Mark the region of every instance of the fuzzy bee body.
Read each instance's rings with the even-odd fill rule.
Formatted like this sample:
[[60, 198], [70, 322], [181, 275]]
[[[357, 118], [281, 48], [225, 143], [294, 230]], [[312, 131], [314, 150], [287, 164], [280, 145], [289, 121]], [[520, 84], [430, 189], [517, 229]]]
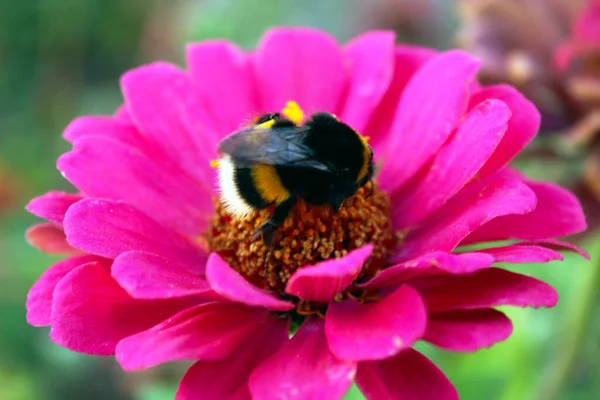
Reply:
[[255, 210], [276, 206], [273, 214], [257, 231], [257, 235], [263, 234], [266, 242], [288, 215], [296, 200], [302, 199], [308, 203], [317, 205], [330, 204], [336, 211], [340, 208], [344, 200], [355, 193], [363, 185], [370, 180], [373, 171], [372, 150], [363, 137], [328, 113], [316, 113], [303, 125], [297, 126], [291, 121], [277, 114], [267, 114], [259, 120], [257, 125], [232, 134], [219, 143], [219, 150], [222, 155], [218, 171], [221, 200], [230, 214], [244, 217]]

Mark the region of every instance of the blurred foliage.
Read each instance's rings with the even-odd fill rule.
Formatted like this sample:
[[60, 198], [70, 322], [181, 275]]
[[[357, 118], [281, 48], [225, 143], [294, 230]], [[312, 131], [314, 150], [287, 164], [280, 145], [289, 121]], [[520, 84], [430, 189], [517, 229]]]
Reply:
[[[113, 360], [74, 354], [51, 343], [46, 329], [29, 327], [24, 320], [24, 304], [27, 291], [43, 270], [56, 259], [29, 248], [23, 239], [24, 230], [36, 220], [22, 210], [28, 199], [51, 189], [69, 189], [54, 167], [56, 158], [69, 148], [59, 134], [76, 115], [112, 113], [120, 102], [118, 83], [121, 73], [142, 63], [162, 59], [182, 63], [184, 42], [219, 37], [231, 39], [247, 49], [253, 47], [264, 30], [274, 25], [308, 25], [327, 29], [343, 41], [370, 27], [394, 27], [403, 39], [440, 48], [452, 47], [451, 32], [456, 23], [452, 16], [452, 1], [425, 1], [436, 13], [435, 34], [415, 26], [414, 20], [424, 20], [423, 8], [413, 9], [409, 22], [383, 20], [378, 7], [387, 0], [282, 1], [267, 0], [44, 0], [0, 1], [0, 204], [0, 315], [0, 400], [125, 399], [159, 400], [172, 398], [185, 366], [179, 365], [167, 366], [140, 373], [123, 373]], [[515, 324], [514, 335], [506, 342], [473, 354], [447, 354], [425, 345], [419, 347], [440, 366], [457, 386], [464, 399], [516, 400], [587, 399], [600, 398], [599, 364], [600, 310], [598, 262], [589, 263], [576, 256], [568, 255], [564, 264], [522, 266], [518, 270], [546, 280], [562, 294], [560, 304], [553, 310], [506, 310]], [[600, 238], [596, 237], [584, 244], [595, 260], [600, 259]], [[521, 167], [536, 175], [548, 175], [547, 168], [521, 162]], [[354, 386], [346, 398], [351, 399], [363, 398]], [[565, 171], [556, 169], [555, 180], [560, 181]]]

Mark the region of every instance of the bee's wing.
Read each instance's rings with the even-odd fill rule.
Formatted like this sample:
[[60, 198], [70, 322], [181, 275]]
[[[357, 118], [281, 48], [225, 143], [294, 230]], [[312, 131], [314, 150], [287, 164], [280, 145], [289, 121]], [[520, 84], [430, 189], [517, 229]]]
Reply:
[[249, 128], [230, 135], [221, 141], [219, 145], [219, 151], [228, 154], [238, 166], [249, 167], [259, 164], [312, 168], [330, 172], [334, 172], [331, 166], [325, 164], [316, 159], [315, 153], [307, 146], [302, 143], [310, 128], [303, 126], [299, 127], [257, 128]]

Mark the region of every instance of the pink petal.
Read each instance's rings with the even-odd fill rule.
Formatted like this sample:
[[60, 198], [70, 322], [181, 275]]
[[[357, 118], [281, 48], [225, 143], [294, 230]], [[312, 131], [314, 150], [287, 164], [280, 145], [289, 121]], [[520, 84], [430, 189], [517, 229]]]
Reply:
[[571, 192], [549, 183], [537, 182], [527, 182], [528, 186], [532, 189], [537, 198], [537, 205], [533, 211], [524, 215], [504, 216], [494, 219], [480, 228], [465, 239], [463, 243], [472, 243], [508, 239], [519, 239], [536, 240], [564, 236], [583, 231], [587, 227], [580, 202]]
[[586, 259], [590, 261], [590, 255], [585, 251], [577, 246], [570, 243], [551, 239], [547, 239], [545, 240], [541, 240], [522, 242], [522, 244], [531, 245], [538, 245], [550, 249], [559, 251], [560, 250], [569, 251], [577, 253]]
[[171, 159], [179, 161], [181, 167], [199, 181], [207, 185], [213, 182], [215, 175], [209, 164], [210, 160], [217, 157], [217, 136], [213, 132], [210, 120], [199, 96], [199, 90], [188, 75], [173, 65], [157, 62], [127, 72], [120, 81], [127, 107], [138, 129], [151, 140], [160, 145]]
[[79, 139], [74, 145], [74, 149], [59, 158], [57, 165], [64, 177], [89, 196], [123, 200], [149, 215], [153, 215], [158, 221], [175, 229], [184, 234], [195, 235], [204, 230], [214, 207], [210, 194], [210, 187], [201, 187], [185, 173], [168, 161], [151, 156], [134, 147], [129, 146], [107, 137], [92, 136]]
[[326, 399], [340, 399], [349, 388], [354, 378], [356, 369], [356, 363], [339, 359], [329, 350], [325, 336], [323, 321], [319, 319], [309, 318], [289, 341], [285, 343], [279, 351], [256, 368], [251, 375], [249, 382], [250, 391], [253, 398], [264, 400], [289, 399], [317, 400]]
[[540, 124], [540, 114], [533, 103], [524, 97], [519, 91], [512, 87], [507, 85], [496, 85], [486, 87], [471, 96], [470, 106], [474, 107], [483, 101], [490, 99], [497, 99], [507, 104], [511, 111], [512, 115], [508, 123], [508, 127], [504, 136], [493, 155], [489, 159], [480, 171], [478, 175], [482, 179], [503, 167], [510, 161], [534, 138], [538, 131]]
[[254, 86], [252, 71], [248, 56], [235, 45], [223, 40], [210, 40], [188, 45], [186, 53], [187, 63], [192, 79], [196, 83], [201, 97], [215, 124], [215, 131], [222, 136], [240, 129], [251, 113], [256, 113], [258, 110], [256, 90]]
[[430, 314], [424, 340], [429, 342], [443, 349], [451, 351], [469, 352], [492, 346], [496, 343], [507, 339], [512, 334], [512, 322], [502, 312], [492, 309], [480, 309], [476, 310], [461, 310]]
[[262, 109], [268, 112], [276, 112], [282, 109], [288, 100], [296, 101], [303, 110], [309, 114], [319, 111], [326, 111], [336, 113], [347, 78], [340, 50], [336, 41], [332, 36], [322, 31], [311, 28], [273, 28], [266, 32], [262, 38], [255, 54], [256, 68], [256, 73], [262, 97]]
[[63, 221], [65, 213], [70, 206], [83, 198], [81, 195], [55, 191], [51, 191], [43, 195], [35, 198], [30, 201], [25, 208], [31, 213], [37, 216], [60, 225]]
[[40, 277], [30, 290], [27, 296], [26, 306], [27, 310], [27, 322], [32, 325], [37, 326], [51, 325], [51, 313], [53, 294], [56, 285], [70, 272], [76, 268], [92, 262], [97, 262], [101, 260], [100, 258], [92, 255], [85, 255], [71, 257], [57, 263], [48, 268]]
[[496, 268], [492, 268], [461, 276], [436, 276], [419, 278], [410, 282], [410, 285], [416, 288], [424, 299], [427, 309], [431, 312], [445, 311], [459, 309], [476, 309], [506, 305], [522, 307], [553, 307], [558, 302], [558, 294], [554, 288], [542, 281], [523, 275]]
[[458, 394], [452, 384], [440, 370], [427, 358], [415, 350], [407, 349], [394, 357], [379, 361], [360, 363], [357, 373], [356, 382], [364, 396], [369, 400], [387, 399], [394, 400], [459, 400]]
[[374, 149], [376, 154], [383, 151], [379, 145], [384, 142], [389, 134], [398, 106], [400, 97], [406, 86], [417, 70], [421, 68], [426, 62], [435, 56], [437, 52], [427, 48], [405, 45], [399, 45], [395, 47], [394, 58], [394, 72], [388, 89], [374, 113], [363, 133], [372, 138], [370, 142]]
[[327, 339], [332, 353], [342, 359], [358, 361], [384, 359], [395, 355], [404, 349], [409, 348], [424, 334], [427, 322], [427, 311], [419, 294], [409, 286], [404, 285], [387, 296], [375, 302], [362, 304], [351, 300], [331, 303], [327, 311], [325, 325]]
[[[445, 142], [463, 117], [468, 103], [469, 91], [469, 84], [477, 71], [479, 64], [473, 57], [464, 52], [456, 50], [443, 53], [435, 57], [416, 72], [404, 91], [395, 118], [388, 141], [384, 144], [385, 148], [383, 155], [384, 162], [378, 179], [384, 190], [392, 193], [409, 180], [420, 168], [424, 166]], [[438, 92], [442, 87], [445, 95], [431, 95]]]
[[58, 283], [54, 291], [51, 317], [52, 323], [50, 337], [58, 344], [74, 351], [98, 355], [113, 355], [117, 342], [124, 338], [149, 328], [192, 304], [191, 300], [135, 301], [111, 278], [105, 267], [97, 263], [88, 263], [73, 270]]
[[206, 268], [206, 277], [210, 286], [214, 291], [231, 300], [250, 306], [264, 307], [271, 310], [282, 311], [287, 311], [294, 308], [294, 304], [289, 302], [278, 299], [274, 293], [258, 288], [247, 281], [237, 272], [230, 267], [218, 254], [212, 253], [209, 257]]
[[389, 286], [394, 286], [411, 279], [421, 276], [446, 273], [455, 274], [468, 274], [489, 267], [494, 263], [494, 256], [484, 253], [472, 253], [454, 254], [443, 252], [432, 252], [416, 258], [387, 268], [378, 273], [375, 277], [359, 286], [370, 289], [374, 289]]
[[123, 253], [115, 259], [111, 269], [111, 276], [135, 299], [158, 299], [210, 294], [211, 290], [205, 279], [182, 268], [172, 261], [156, 255], [140, 252], [133, 251]]
[[28, 228], [25, 234], [26, 240], [40, 251], [51, 254], [74, 254], [79, 252], [75, 249], [68, 244], [66, 238], [63, 228], [59, 225], [52, 223], [39, 223]]
[[251, 308], [231, 303], [213, 302], [192, 307], [177, 314], [150, 329], [128, 337], [120, 341], [116, 348], [116, 359], [125, 370], [134, 370], [143, 369], [167, 362], [179, 360], [217, 360], [228, 356], [255, 328], [267, 315], [266, 311], [255, 308]]
[[480, 252], [493, 256], [495, 262], [514, 263], [543, 263], [555, 260], [562, 260], [565, 258], [559, 253], [551, 249], [540, 246], [532, 245], [515, 244], [507, 246], [485, 249]]
[[90, 198], [81, 201], [71, 206], [66, 215], [64, 222], [65, 230], [69, 243], [79, 249], [108, 258], [115, 258], [122, 253], [129, 251], [141, 251], [158, 255], [171, 260], [192, 272], [203, 273], [206, 257], [199, 248], [194, 246], [184, 238], [165, 228], [137, 209], [125, 203]]
[[408, 237], [400, 247], [400, 251], [393, 258], [398, 262], [414, 258], [425, 253], [435, 251], [452, 251], [465, 237], [490, 220], [496, 217], [509, 214], [522, 214], [530, 211], [535, 207], [536, 201], [535, 195], [529, 187], [519, 180], [505, 174], [499, 173], [483, 182], [474, 182], [466, 187], [449, 201], [445, 206], [422, 221], [419, 226], [409, 233]]
[[200, 361], [193, 365], [184, 376], [176, 395], [175, 400], [195, 400], [200, 396], [205, 400], [250, 400], [251, 398], [248, 386], [248, 380], [255, 367], [277, 351], [288, 339], [288, 322], [274, 315], [270, 315], [251, 332], [237, 350], [227, 358], [215, 361]]
[[299, 297], [299, 299], [320, 302], [326, 302], [331, 301], [334, 297], [345, 289], [357, 278], [361, 271], [365, 262], [370, 256], [374, 246], [368, 244], [358, 249], [352, 251], [342, 258], [325, 261], [319, 263], [313, 266], [304, 267], [296, 271], [289, 280], [286, 287], [286, 293]]
[[349, 86], [344, 106], [340, 114], [341, 120], [359, 132], [363, 132], [367, 125], [371, 116], [384, 96], [391, 82], [394, 73], [395, 51], [394, 47], [395, 35], [392, 31], [371, 31], [358, 36], [347, 44], [344, 48], [344, 57], [349, 69]]
[[441, 148], [424, 175], [417, 181], [407, 186], [398, 197], [399, 201], [394, 207], [394, 219], [397, 230], [414, 224], [441, 207], [446, 201], [457, 193], [479, 170], [489, 158], [502, 138], [507, 127], [507, 122], [511, 114], [510, 110], [503, 102], [495, 100], [487, 100], [471, 110], [465, 117], [458, 127], [456, 132], [446, 145]]
[[83, 137], [88, 136], [103, 136], [108, 137], [139, 149], [148, 147], [148, 143], [137, 130], [132, 123], [106, 116], [84, 116], [75, 119], [68, 125], [62, 136], [69, 142], [73, 143]]

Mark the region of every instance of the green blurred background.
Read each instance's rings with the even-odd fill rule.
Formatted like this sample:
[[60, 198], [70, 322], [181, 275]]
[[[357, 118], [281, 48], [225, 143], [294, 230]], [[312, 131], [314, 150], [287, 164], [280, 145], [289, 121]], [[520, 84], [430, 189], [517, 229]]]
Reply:
[[[233, 40], [245, 48], [252, 48], [266, 28], [277, 25], [307, 25], [325, 28], [342, 42], [369, 28], [397, 28], [401, 40], [443, 49], [452, 47], [457, 24], [452, 1], [398, 1], [395, 14], [385, 13], [387, 0], [284, 1], [280, 0], [0, 0], [0, 400], [59, 399], [171, 399], [186, 365], [177, 364], [138, 373], [123, 373], [113, 360], [74, 354], [51, 343], [47, 330], [26, 325], [24, 304], [27, 291], [41, 273], [54, 259], [31, 248], [23, 239], [25, 229], [36, 220], [22, 209], [29, 198], [51, 189], [70, 189], [55, 168], [55, 159], [69, 147], [61, 138], [61, 132], [71, 119], [82, 114], [109, 114], [120, 102], [118, 80], [121, 73], [140, 64], [159, 59], [182, 63], [185, 42], [217, 37]], [[588, 262], [570, 254], [564, 263], [522, 266], [519, 270], [545, 280], [557, 288], [561, 296], [560, 304], [553, 310], [507, 310], [515, 325], [514, 335], [505, 342], [474, 354], [450, 354], [419, 345], [445, 372], [457, 386], [462, 399], [517, 400], [583, 400], [600, 398], [600, 297], [598, 290], [598, 261]], [[583, 245], [596, 261], [600, 259], [599, 237], [588, 236]], [[354, 387], [347, 398], [362, 398]], [[536, 174], [535, 165], [526, 168]]]

